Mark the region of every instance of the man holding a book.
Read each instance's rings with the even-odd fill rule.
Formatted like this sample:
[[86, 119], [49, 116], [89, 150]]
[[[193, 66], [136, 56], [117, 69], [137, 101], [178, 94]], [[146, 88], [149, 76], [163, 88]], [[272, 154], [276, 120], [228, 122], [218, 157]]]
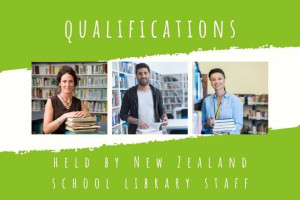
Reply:
[[136, 65], [135, 69], [136, 77], [138, 81], [138, 85], [132, 87], [126, 91], [122, 100], [122, 104], [120, 114], [121, 119], [129, 123], [128, 132], [130, 134], [136, 134], [137, 128], [138, 130], [149, 129], [151, 125], [162, 120], [164, 125], [166, 125], [168, 120], [167, 116], [164, 110], [162, 96], [160, 90], [149, 84], [150, 76], [150, 70], [149, 66], [145, 63], [141, 63]]

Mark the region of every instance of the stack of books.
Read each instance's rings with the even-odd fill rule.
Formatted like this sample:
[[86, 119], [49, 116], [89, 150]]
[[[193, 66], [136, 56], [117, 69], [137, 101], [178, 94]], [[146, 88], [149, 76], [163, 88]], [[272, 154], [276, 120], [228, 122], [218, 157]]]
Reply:
[[215, 133], [228, 133], [232, 131], [235, 131], [236, 130], [236, 126], [234, 120], [232, 119], [218, 119], [220, 120], [215, 120], [215, 122], [212, 132]]
[[96, 117], [87, 117], [85, 118], [69, 118], [67, 119], [65, 125], [66, 123], [66, 129], [72, 133], [92, 133], [96, 132], [96, 129], [101, 127], [97, 125]]

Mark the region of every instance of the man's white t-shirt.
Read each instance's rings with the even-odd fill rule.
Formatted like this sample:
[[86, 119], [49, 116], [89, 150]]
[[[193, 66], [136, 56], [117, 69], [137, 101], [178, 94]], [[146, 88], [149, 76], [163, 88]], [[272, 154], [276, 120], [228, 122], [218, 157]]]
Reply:
[[143, 92], [138, 90], [137, 92], [138, 98], [138, 119], [143, 121], [149, 125], [155, 123], [154, 113], [154, 109], [152, 91], [150, 90], [147, 92]]

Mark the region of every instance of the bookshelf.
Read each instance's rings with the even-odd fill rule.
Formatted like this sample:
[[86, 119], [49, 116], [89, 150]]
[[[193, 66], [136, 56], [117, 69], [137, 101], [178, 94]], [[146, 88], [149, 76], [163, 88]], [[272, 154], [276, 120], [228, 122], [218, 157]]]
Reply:
[[[112, 65], [112, 134], [128, 134], [128, 123], [121, 120], [119, 115], [121, 107], [121, 101], [123, 96], [127, 89], [138, 84], [134, 73], [136, 63], [132, 62], [113, 62]], [[151, 70], [150, 78], [149, 83], [155, 87], [161, 90], [163, 97], [163, 101], [166, 112], [173, 114], [173, 110], [177, 107], [187, 107], [188, 97], [187, 74], [171, 74], [163, 75]]]
[[134, 73], [135, 63], [131, 62], [112, 62], [112, 134], [127, 134], [128, 130], [128, 127], [127, 122], [122, 121], [120, 118], [121, 101], [123, 96], [127, 89], [128, 89], [136, 84], [135, 74]]
[[78, 77], [78, 84], [74, 92], [74, 96], [82, 100], [85, 105], [91, 114], [96, 116], [98, 122], [102, 122], [107, 121], [107, 62], [36, 62], [32, 64], [32, 112], [36, 114], [44, 112], [45, 104], [47, 100], [50, 96], [55, 96], [59, 91], [59, 87], [57, 86], [56, 77], [60, 67], [64, 65], [68, 65], [74, 69]]
[[160, 74], [154, 71], [151, 71], [150, 84], [151, 84], [155, 87], [159, 89], [161, 89], [163, 84], [163, 76]]
[[268, 130], [268, 95], [266, 94], [259, 95], [249, 94], [237, 94], [238, 98], [239, 97], [243, 104], [243, 109], [244, 123], [243, 128], [241, 133], [246, 134], [267, 134]]
[[175, 115], [174, 112], [173, 114], [175, 108], [185, 107], [186, 109], [188, 106], [188, 75], [186, 74], [163, 74], [162, 77], [161, 88], [159, 88], [162, 92], [163, 99], [163, 103], [165, 108], [166, 113], [169, 113]]
[[197, 62], [194, 62], [193, 65], [194, 74], [193, 75], [193, 99], [194, 109], [195, 111], [199, 111], [201, 110], [202, 102], [203, 98], [207, 96], [207, 92], [208, 76], [207, 74], [202, 74], [201, 71]]

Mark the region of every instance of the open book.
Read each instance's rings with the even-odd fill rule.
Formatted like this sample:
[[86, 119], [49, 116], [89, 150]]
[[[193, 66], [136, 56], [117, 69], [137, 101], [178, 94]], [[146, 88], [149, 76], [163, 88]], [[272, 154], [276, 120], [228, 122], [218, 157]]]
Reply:
[[158, 123], [151, 124], [149, 128], [147, 129], [142, 129], [138, 128], [137, 131], [137, 133], [148, 133], [157, 132], [161, 130], [161, 127], [163, 123], [162, 122], [158, 122]]

